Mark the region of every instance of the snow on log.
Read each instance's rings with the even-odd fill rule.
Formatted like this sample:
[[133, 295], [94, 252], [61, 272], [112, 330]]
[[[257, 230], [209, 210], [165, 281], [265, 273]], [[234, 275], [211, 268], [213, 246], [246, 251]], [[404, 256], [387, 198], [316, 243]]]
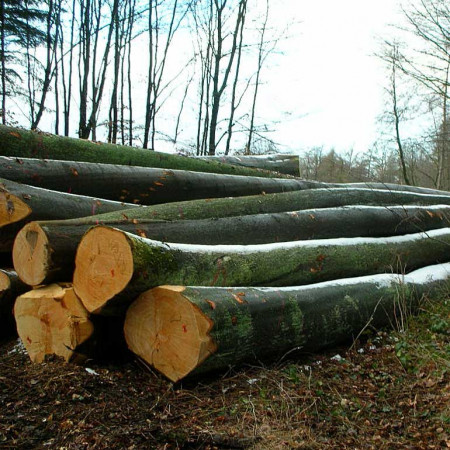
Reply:
[[241, 246], [173, 244], [167, 244], [133, 235], [120, 230], [104, 226], [96, 226], [87, 232], [79, 244], [75, 260], [74, 289], [89, 312], [107, 314], [111, 309], [125, 307], [139, 294], [152, 287], [165, 284], [216, 286], [279, 286], [300, 285], [345, 277], [359, 276], [390, 271], [399, 272], [408, 271], [438, 262], [449, 261], [450, 228], [387, 238], [342, 238]]
[[[110, 224], [109, 225], [127, 232], [159, 241], [195, 244], [217, 245], [221, 244], [234, 245], [249, 245], [300, 240], [365, 236], [374, 237], [400, 235], [450, 226], [450, 206], [442, 205], [425, 207], [403, 206], [382, 207], [356, 206], [266, 214], [241, 216], [213, 219], [174, 221], [170, 222], [146, 221]], [[50, 221], [46, 222], [30, 222], [17, 235], [12, 253], [14, 266], [21, 279], [29, 285], [47, 284], [51, 282], [71, 278], [74, 269], [75, 253], [80, 240], [91, 225], [77, 225], [63, 221]]]
[[14, 271], [10, 269], [0, 269], [0, 338], [3, 338], [13, 333], [15, 328], [15, 324], [13, 316], [13, 309], [14, 303], [17, 297], [30, 288], [22, 282]]
[[212, 161], [204, 161], [186, 157], [126, 146], [96, 142], [80, 139], [65, 137], [40, 132], [32, 131], [0, 125], [0, 155], [23, 158], [32, 158], [83, 161], [146, 167], [154, 167], [226, 174], [255, 176], [260, 177], [268, 177], [281, 176], [272, 172], [242, 167], [233, 166]]
[[325, 183], [305, 181], [297, 179], [266, 178], [164, 169], [72, 161], [46, 160], [23, 158], [0, 157], [0, 177], [14, 181], [52, 190], [82, 195], [95, 196], [111, 200], [147, 205], [195, 199], [255, 195], [263, 193], [285, 192], [304, 189], [328, 187]]
[[273, 288], [238, 287], [234, 288], [168, 286], [157, 287], [140, 295], [127, 311], [124, 329], [125, 337], [130, 350], [175, 383], [187, 376], [215, 370], [224, 370], [230, 366], [262, 360], [277, 359], [294, 351], [309, 352], [339, 344], [354, 339], [367, 326], [378, 328], [392, 325], [400, 307], [406, 307], [414, 310], [423, 295], [428, 295], [450, 281], [450, 263], [421, 269], [406, 275], [384, 274], [325, 282], [301, 287]]

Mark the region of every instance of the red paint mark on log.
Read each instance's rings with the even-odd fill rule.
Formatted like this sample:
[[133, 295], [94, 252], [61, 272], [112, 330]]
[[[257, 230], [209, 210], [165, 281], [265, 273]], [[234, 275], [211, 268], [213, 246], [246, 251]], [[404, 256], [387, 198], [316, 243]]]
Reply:
[[212, 301], [208, 299], [206, 299], [206, 301], [210, 306], [212, 310], [213, 308], [213, 311], [216, 307], [216, 306], [215, 302]]
[[182, 326], [182, 328], [184, 333], [187, 333], [187, 327], [184, 323]]
[[240, 292], [236, 294], [231, 293], [233, 294], [232, 295], [238, 303], [243, 304], [249, 303], [247, 301], [240, 297], [244, 297], [245, 295], [245, 293], [244, 292]]
[[114, 269], [110, 269], [112, 270], [109, 272], [111, 272], [111, 276], [114, 277], [115, 275]]

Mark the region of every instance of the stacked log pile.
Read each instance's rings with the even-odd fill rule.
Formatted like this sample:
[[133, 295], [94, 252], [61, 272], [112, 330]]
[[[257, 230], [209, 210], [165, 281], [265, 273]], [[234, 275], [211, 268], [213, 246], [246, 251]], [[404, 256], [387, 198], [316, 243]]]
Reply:
[[[137, 162], [143, 152], [0, 127], [0, 135], [5, 135], [0, 160], [0, 228], [4, 266], [11, 260], [15, 269], [0, 272], [0, 320], [10, 320], [13, 303], [17, 331], [33, 362], [41, 362], [51, 353], [70, 361], [121, 353], [127, 343], [128, 348], [173, 381], [196, 374], [256, 359], [273, 358], [297, 348], [307, 352], [354, 338], [369, 323], [375, 327], [388, 325], [404, 302], [399, 302], [400, 295], [413, 310], [423, 295], [430, 295], [450, 279], [450, 192], [381, 185], [342, 185], [315, 183], [245, 168], [246, 174], [235, 175], [232, 166], [180, 157], [168, 158], [150, 151]], [[192, 171], [208, 166], [210, 173]], [[75, 154], [78, 162], [69, 160]]]

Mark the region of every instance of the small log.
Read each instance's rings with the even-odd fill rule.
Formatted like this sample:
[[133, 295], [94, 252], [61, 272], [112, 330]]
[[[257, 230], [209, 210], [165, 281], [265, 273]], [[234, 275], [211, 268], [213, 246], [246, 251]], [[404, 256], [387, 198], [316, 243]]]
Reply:
[[30, 288], [19, 279], [18, 275], [11, 269], [0, 269], [0, 338], [8, 337], [14, 333], [15, 327], [15, 323], [13, 315], [13, 309], [14, 303], [17, 297]]
[[102, 214], [95, 216], [77, 219], [70, 223], [78, 225], [82, 223], [94, 225], [122, 222], [132, 222], [146, 220], [191, 220], [283, 212], [310, 209], [329, 208], [350, 205], [373, 205], [377, 206], [400, 205], [450, 205], [450, 198], [446, 196], [413, 193], [398, 191], [340, 188], [331, 189], [315, 189], [233, 198], [223, 198], [196, 200], [143, 207], [138, 209]]
[[264, 177], [273, 177], [280, 176], [272, 172], [242, 167], [233, 166], [212, 161], [204, 161], [186, 157], [132, 147], [91, 141], [54, 135], [47, 133], [32, 131], [0, 125], [0, 155], [23, 158], [31, 158], [84, 161], [145, 167], [154, 167], [216, 173]]
[[[160, 241], [180, 243], [214, 245], [248, 245], [301, 240], [333, 238], [339, 233], [339, 237], [354, 237], [361, 236], [374, 237], [400, 235], [450, 226], [450, 206], [413, 207], [409, 206], [375, 207], [359, 206], [345, 207], [232, 217], [227, 218], [165, 222], [149, 221], [109, 224], [123, 231]], [[90, 225], [76, 225], [68, 224], [63, 221], [50, 221], [46, 222], [30, 222], [17, 235], [12, 253], [14, 266], [21, 279], [29, 285], [47, 284], [54, 281], [71, 278], [74, 268], [75, 255], [78, 244]]]
[[97, 196], [104, 199], [146, 205], [205, 198], [230, 197], [244, 196], [316, 188], [328, 187], [327, 183], [313, 182], [296, 179], [266, 178], [175, 170], [83, 162], [0, 157], [0, 178], [4, 178], [17, 182], [52, 190], [80, 195]]
[[229, 155], [207, 156], [196, 157], [208, 161], [212, 160], [223, 163], [230, 164], [237, 166], [250, 167], [273, 171], [290, 175], [300, 178], [299, 155], [283, 154], [277, 154], [275, 155], [249, 155], [239, 156]]
[[309, 352], [350, 341], [369, 325], [375, 328], [386, 327], [394, 324], [400, 308], [407, 308], [408, 313], [415, 310], [422, 296], [439, 289], [450, 280], [450, 264], [420, 269], [405, 276], [392, 274], [385, 274], [338, 280], [300, 287], [274, 288], [256, 288], [252, 287], [224, 288], [172, 286], [157, 287], [142, 294], [128, 309], [124, 326], [125, 338], [130, 349], [141, 358], [172, 381], [176, 382], [189, 375], [195, 375], [214, 370], [223, 370], [233, 365], [263, 360], [277, 360], [294, 351]]
[[38, 363], [44, 361], [46, 356], [53, 355], [61, 357], [66, 361], [82, 362], [88, 358], [93, 358], [104, 360], [109, 358], [120, 359], [125, 355], [126, 347], [123, 335], [123, 318], [91, 317], [80, 301], [69, 283], [61, 283], [38, 288], [23, 294], [17, 298], [14, 308], [14, 314], [17, 325], [18, 334], [24, 345], [32, 362]]
[[98, 225], [87, 232], [79, 244], [75, 260], [74, 289], [89, 312], [108, 314], [112, 308], [124, 308], [138, 295], [149, 288], [165, 284], [212, 286], [283, 286], [307, 284], [339, 278], [391, 271], [408, 271], [438, 262], [446, 262], [449, 258], [450, 228], [446, 228], [408, 235], [384, 238], [351, 238], [329, 239], [245, 246], [215, 246], [180, 244], [167, 244], [133, 235], [120, 230]]

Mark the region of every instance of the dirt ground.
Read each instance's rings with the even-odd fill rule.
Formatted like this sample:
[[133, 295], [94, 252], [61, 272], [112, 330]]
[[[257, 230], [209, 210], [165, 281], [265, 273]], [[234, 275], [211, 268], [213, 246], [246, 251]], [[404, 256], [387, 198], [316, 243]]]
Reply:
[[205, 378], [174, 384], [155, 373], [134, 358], [124, 363], [112, 365], [99, 365], [91, 361], [82, 366], [62, 363], [56, 357], [39, 365], [31, 364], [20, 342], [14, 339], [0, 344], [0, 448], [23, 449], [264, 449], [435, 449], [450, 448], [450, 318], [434, 314], [424, 319], [406, 335], [379, 333], [372, 335], [365, 342], [315, 355], [296, 355], [296, 359], [279, 361], [270, 365], [237, 368]]

